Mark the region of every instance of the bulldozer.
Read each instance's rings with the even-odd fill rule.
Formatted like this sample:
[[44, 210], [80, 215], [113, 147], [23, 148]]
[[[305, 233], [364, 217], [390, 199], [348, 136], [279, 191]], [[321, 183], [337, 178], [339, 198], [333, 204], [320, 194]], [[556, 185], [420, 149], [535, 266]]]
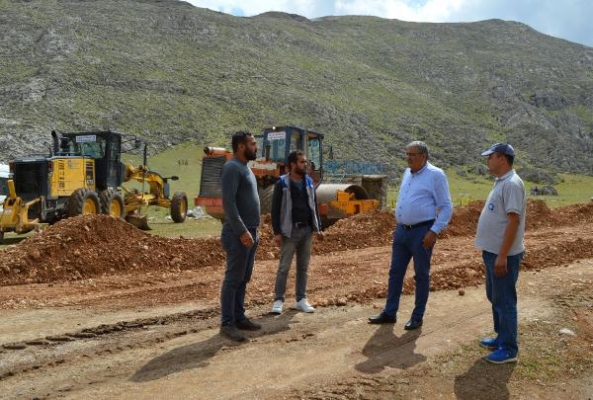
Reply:
[[[87, 214], [108, 214], [114, 217], [123, 218], [141, 229], [149, 229], [146, 216], [139, 213], [141, 207], [153, 205], [170, 209], [172, 220], [177, 223], [185, 222], [187, 214], [187, 195], [183, 192], [175, 192], [171, 198], [169, 180], [176, 181], [178, 176], [164, 177], [146, 167], [146, 143], [144, 147], [144, 164], [137, 167], [121, 162], [122, 145], [132, 143], [131, 148], [136, 149], [143, 143], [134, 137], [129, 138], [119, 133], [109, 131], [62, 133], [60, 139], [56, 132], [52, 130], [52, 144], [49, 155], [34, 155], [9, 161], [11, 176], [7, 182], [7, 193], [0, 216], [0, 241], [6, 231], [21, 234], [40, 229], [68, 217]], [[141, 182], [142, 190], [125, 188], [122, 184], [131, 181]]]
[[[318, 204], [322, 227], [327, 227], [339, 220], [363, 212], [384, 208], [386, 201], [386, 177], [361, 175], [342, 177], [328, 176], [333, 183], [323, 184], [325, 176], [323, 165], [323, 144], [324, 134], [295, 126], [273, 126], [264, 129], [262, 134], [255, 135], [258, 145], [258, 159], [249, 162], [248, 166], [256, 177], [262, 214], [270, 213], [274, 184], [286, 171], [288, 155], [293, 151], [300, 150], [305, 153], [310, 163], [309, 173], [315, 184]], [[194, 204], [203, 208], [206, 213], [222, 221], [224, 220], [224, 212], [222, 205], [220, 176], [223, 164], [234, 156], [227, 148], [206, 146], [204, 150], [199, 194], [194, 200]]]

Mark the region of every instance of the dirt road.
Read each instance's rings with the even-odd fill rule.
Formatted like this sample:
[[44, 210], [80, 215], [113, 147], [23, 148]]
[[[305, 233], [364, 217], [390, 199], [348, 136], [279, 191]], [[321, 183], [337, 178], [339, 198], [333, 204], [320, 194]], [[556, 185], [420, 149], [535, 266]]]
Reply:
[[[383, 214], [344, 222], [329, 229], [325, 243], [315, 243], [309, 290], [310, 301], [318, 307], [313, 315], [289, 310], [280, 316], [269, 315], [276, 266], [275, 249], [266, 242], [267, 228], [262, 229], [262, 244], [248, 296], [248, 315], [262, 323], [263, 331], [251, 333], [249, 343], [235, 344], [218, 335], [218, 297], [223, 264], [217, 240], [162, 239], [134, 231], [114, 220], [73, 219], [0, 252], [0, 398], [266, 398], [365, 399], [420, 398], [504, 399], [508, 398], [593, 399], [593, 207], [586, 205], [552, 211], [537, 203], [530, 204], [532, 222], [525, 241], [529, 250], [520, 279], [520, 363], [495, 367], [480, 360], [486, 353], [476, 345], [479, 338], [491, 332], [490, 308], [484, 296], [482, 268], [478, 252], [472, 246], [478, 204], [458, 210], [447, 235], [438, 241], [434, 256], [433, 287], [423, 328], [408, 333], [402, 328], [412, 309], [413, 296], [404, 296], [397, 325], [376, 327], [366, 323], [367, 317], [381, 311], [390, 256], [389, 240], [393, 222]], [[412, 280], [407, 279], [406, 293], [413, 291]]]

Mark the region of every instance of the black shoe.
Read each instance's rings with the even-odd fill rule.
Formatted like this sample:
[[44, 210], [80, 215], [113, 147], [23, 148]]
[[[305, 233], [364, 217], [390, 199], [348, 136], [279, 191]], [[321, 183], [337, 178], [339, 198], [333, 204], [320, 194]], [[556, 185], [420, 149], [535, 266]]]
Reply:
[[424, 320], [420, 319], [411, 318], [405, 325], [404, 328], [406, 330], [413, 330], [418, 328], [422, 326]]
[[228, 324], [226, 325], [222, 325], [220, 329], [220, 334], [230, 339], [231, 340], [238, 342], [242, 342], [246, 340], [246, 338], [244, 334], [238, 330], [236, 326], [232, 324]]
[[390, 316], [387, 314], [383, 312], [382, 311], [379, 315], [371, 317], [368, 318], [370, 324], [392, 324], [396, 322], [396, 317], [392, 316]]
[[246, 319], [236, 322], [236, 327], [241, 330], [255, 331], [259, 330], [263, 327], [259, 324], [253, 322], [247, 318], [244, 318]]

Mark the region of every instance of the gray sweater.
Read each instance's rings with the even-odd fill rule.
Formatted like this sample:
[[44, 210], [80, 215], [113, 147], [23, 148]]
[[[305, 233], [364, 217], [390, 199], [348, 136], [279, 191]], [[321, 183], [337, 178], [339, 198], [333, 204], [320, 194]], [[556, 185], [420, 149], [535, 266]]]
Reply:
[[260, 203], [258, 195], [256, 178], [247, 165], [236, 158], [233, 158], [224, 164], [221, 175], [222, 191], [222, 201], [225, 214], [224, 224], [230, 226], [236, 235], [240, 235], [249, 229], [254, 229], [258, 227], [260, 223]]

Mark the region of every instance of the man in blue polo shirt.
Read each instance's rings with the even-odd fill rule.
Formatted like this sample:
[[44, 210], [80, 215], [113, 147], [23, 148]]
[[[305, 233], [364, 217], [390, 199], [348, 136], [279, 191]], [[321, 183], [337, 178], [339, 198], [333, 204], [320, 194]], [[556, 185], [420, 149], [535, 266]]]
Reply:
[[430, 268], [432, 251], [439, 233], [446, 228], [451, 218], [453, 209], [447, 178], [443, 171], [429, 163], [428, 147], [424, 142], [414, 141], [406, 146], [406, 155], [409, 168], [405, 170], [401, 184], [395, 212], [397, 223], [394, 233], [392, 249], [392, 258], [389, 276], [386, 304], [382, 313], [369, 319], [370, 324], [395, 323], [406, 270], [410, 260], [414, 259], [415, 283], [415, 305], [410, 320], [403, 326], [407, 330], [417, 329], [422, 325], [430, 288]]
[[482, 255], [486, 269], [486, 295], [492, 306], [495, 337], [481, 339], [480, 345], [493, 351], [484, 360], [493, 363], [504, 363], [517, 362], [518, 346], [517, 296], [516, 287], [520, 264], [525, 250], [523, 241], [525, 228], [526, 202], [526, 194], [523, 182], [513, 168], [515, 152], [511, 144], [497, 143], [481, 154], [488, 157], [487, 164], [490, 171], [496, 178], [494, 186], [489, 195], [479, 218], [475, 243], [476, 247], [482, 250]]

